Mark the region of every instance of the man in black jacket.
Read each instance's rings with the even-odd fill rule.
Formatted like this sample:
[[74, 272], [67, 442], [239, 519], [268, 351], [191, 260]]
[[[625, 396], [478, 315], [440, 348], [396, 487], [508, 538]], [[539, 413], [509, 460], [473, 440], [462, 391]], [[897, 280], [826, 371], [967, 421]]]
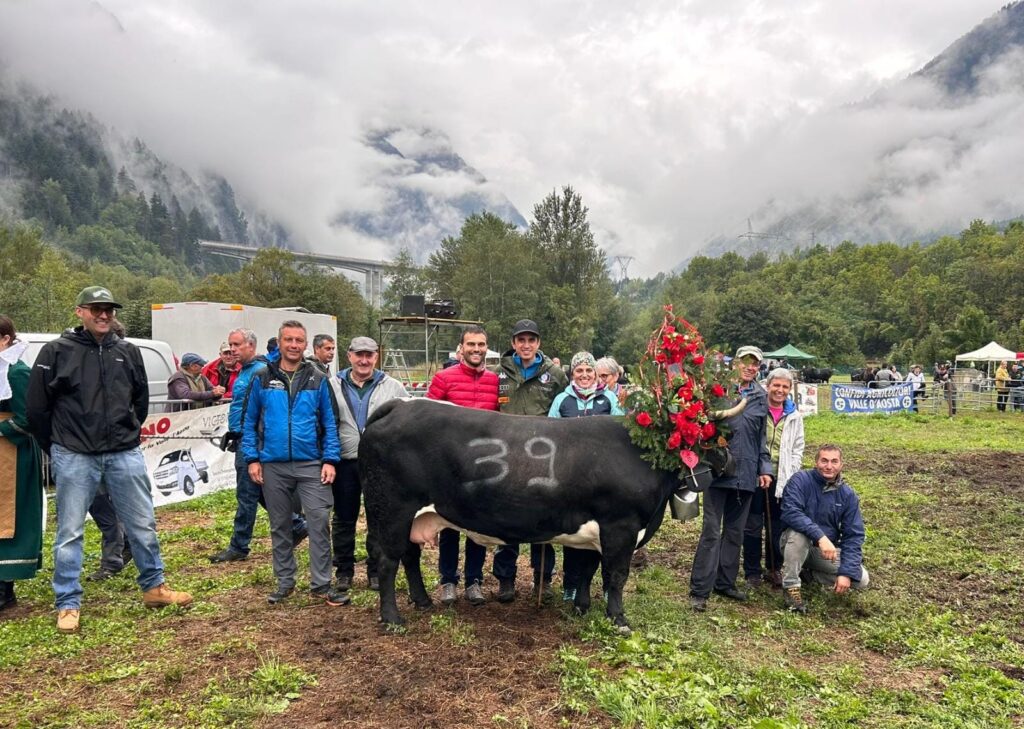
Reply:
[[110, 331], [118, 305], [107, 288], [92, 286], [81, 291], [74, 310], [83, 325], [44, 345], [34, 363], [27, 401], [29, 426], [41, 447], [50, 454], [56, 484], [57, 512], [53, 585], [58, 613], [57, 627], [62, 632], [77, 632], [83, 591], [80, 582], [85, 514], [102, 484], [124, 525], [139, 572], [138, 580], [146, 607], [190, 604], [191, 594], [169, 590], [165, 583], [146, 464], [140, 449], [140, 430], [148, 409], [148, 381], [139, 349]]

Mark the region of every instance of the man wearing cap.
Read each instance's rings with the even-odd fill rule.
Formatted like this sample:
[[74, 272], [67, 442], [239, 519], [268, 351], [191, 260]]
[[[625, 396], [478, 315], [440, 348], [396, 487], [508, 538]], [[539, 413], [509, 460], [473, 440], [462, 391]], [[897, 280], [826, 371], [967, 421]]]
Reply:
[[220, 400], [226, 392], [226, 388], [220, 385], [214, 386], [202, 373], [202, 369], [206, 362], [203, 358], [194, 353], [187, 353], [182, 356], [179, 368], [169, 379], [167, 385], [169, 398], [175, 400], [189, 400], [191, 404], [203, 407], [211, 405]]
[[[332, 540], [337, 590], [347, 593], [351, 588], [354, 575], [356, 522], [358, 518], [362, 491], [357, 466], [359, 440], [369, 417], [383, 403], [395, 398], [405, 398], [409, 395], [401, 383], [375, 367], [378, 360], [378, 345], [371, 337], [361, 336], [351, 339], [347, 353], [349, 367], [338, 373], [331, 381], [338, 407], [338, 425], [341, 444], [341, 459], [333, 486], [334, 496], [334, 514], [332, 522]], [[367, 577], [370, 589], [377, 589], [377, 546], [368, 534], [367, 541]]]
[[202, 369], [202, 373], [210, 382], [214, 386], [220, 385], [225, 388], [224, 398], [231, 398], [233, 387], [241, 367], [227, 341], [220, 345], [218, 358], [207, 363]]
[[[546, 417], [556, 396], [568, 387], [568, 379], [562, 369], [542, 352], [539, 328], [533, 320], [521, 319], [513, 326], [511, 337], [512, 348], [502, 356], [498, 372], [499, 382], [498, 400], [500, 411], [505, 413]], [[519, 544], [498, 546], [493, 562], [493, 573], [499, 580], [498, 602], [511, 602], [515, 597], [515, 583]], [[541, 591], [548, 598], [553, 597], [551, 585], [555, 561], [553, 548], [549, 545], [531, 545], [531, 560], [535, 591]]]
[[768, 488], [772, 480], [773, 469], [766, 439], [767, 393], [755, 380], [764, 357], [760, 349], [753, 346], [742, 346], [737, 351], [733, 362], [740, 376], [735, 396], [746, 400], [745, 409], [725, 421], [732, 434], [728, 449], [735, 462], [735, 469], [714, 479], [704, 494], [703, 527], [691, 569], [690, 606], [697, 611], [706, 611], [708, 598], [712, 592], [732, 600], [744, 601], [748, 596], [735, 587], [739, 566], [740, 547], [753, 493], [759, 488]]
[[[252, 379], [268, 366], [266, 361], [257, 355], [257, 337], [253, 329], [239, 328], [229, 332], [228, 343], [239, 366], [228, 414], [228, 432], [224, 435], [221, 445], [222, 450], [235, 452], [236, 490], [237, 507], [233, 525], [233, 532], [228, 547], [210, 556], [209, 560], [214, 563], [239, 561], [247, 559], [259, 505], [266, 506], [261, 488], [249, 478], [248, 467], [238, 447], [245, 421], [245, 409]], [[308, 531], [304, 517], [300, 514], [292, 513], [292, 534], [293, 548], [297, 546], [306, 538]]]
[[166, 586], [146, 465], [140, 449], [142, 423], [147, 415], [149, 398], [147, 377], [140, 352], [135, 346], [110, 331], [116, 309], [121, 307], [106, 288], [95, 286], [85, 288], [77, 297], [75, 313], [83, 324], [44, 345], [33, 365], [27, 404], [29, 427], [42, 448], [50, 454], [56, 485], [57, 513], [53, 583], [60, 632], [77, 632], [83, 591], [80, 583], [85, 515], [98, 490], [104, 486], [124, 526], [139, 573], [137, 580], [146, 607], [191, 604], [189, 593], [173, 591]]

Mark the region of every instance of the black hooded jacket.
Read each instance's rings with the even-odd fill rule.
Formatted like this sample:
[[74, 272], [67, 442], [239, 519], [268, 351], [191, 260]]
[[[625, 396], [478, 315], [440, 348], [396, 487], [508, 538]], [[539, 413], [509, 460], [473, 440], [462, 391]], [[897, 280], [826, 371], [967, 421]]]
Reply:
[[149, 397], [147, 377], [141, 354], [135, 346], [109, 332], [101, 343], [80, 326], [44, 345], [33, 364], [27, 401], [29, 427], [42, 448], [48, 452], [52, 442], [78, 453], [103, 453], [123, 451], [139, 445], [141, 424], [147, 416]]

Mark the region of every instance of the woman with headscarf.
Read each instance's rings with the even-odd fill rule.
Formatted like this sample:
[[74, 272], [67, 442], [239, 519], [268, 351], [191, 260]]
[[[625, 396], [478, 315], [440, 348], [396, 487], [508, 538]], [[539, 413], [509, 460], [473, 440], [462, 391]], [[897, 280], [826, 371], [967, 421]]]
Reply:
[[18, 339], [12, 320], [0, 314], [0, 611], [16, 604], [14, 581], [33, 578], [41, 566], [43, 526], [43, 493], [40, 449], [28, 430], [25, 403], [31, 369], [19, 359], [29, 344]]
[[[624, 411], [619, 404], [618, 397], [608, 392], [604, 384], [598, 380], [594, 355], [588, 352], [578, 352], [571, 360], [570, 373], [571, 381], [565, 390], [557, 395], [553, 401], [548, 413], [549, 417], [571, 418], [598, 415], [623, 415]], [[585, 559], [597, 559], [592, 550], [584, 550], [563, 546], [563, 601], [574, 601]]]

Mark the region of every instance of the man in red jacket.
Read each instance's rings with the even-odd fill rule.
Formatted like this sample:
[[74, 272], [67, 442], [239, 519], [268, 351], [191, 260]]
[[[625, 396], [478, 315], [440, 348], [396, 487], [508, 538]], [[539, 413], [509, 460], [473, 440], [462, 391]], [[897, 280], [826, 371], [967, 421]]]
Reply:
[[[463, 329], [461, 347], [462, 359], [456, 364], [438, 372], [432, 379], [427, 394], [427, 398], [446, 401], [461, 406], [498, 411], [498, 378], [496, 374], [485, 369], [484, 363], [488, 350], [487, 334], [483, 328], [474, 325]], [[439, 570], [441, 577], [441, 602], [445, 607], [453, 604], [456, 598], [456, 587], [459, 579], [458, 570], [459, 532], [453, 529], [443, 529], [439, 536]], [[475, 543], [467, 535], [465, 554], [465, 597], [473, 606], [482, 604], [486, 601], [482, 591], [483, 567], [486, 555], [486, 548]]]
[[231, 398], [233, 387], [241, 368], [241, 362], [237, 360], [229, 345], [225, 342], [220, 345], [219, 358], [208, 362], [201, 371], [207, 378], [213, 386], [220, 386], [225, 388], [224, 398]]

